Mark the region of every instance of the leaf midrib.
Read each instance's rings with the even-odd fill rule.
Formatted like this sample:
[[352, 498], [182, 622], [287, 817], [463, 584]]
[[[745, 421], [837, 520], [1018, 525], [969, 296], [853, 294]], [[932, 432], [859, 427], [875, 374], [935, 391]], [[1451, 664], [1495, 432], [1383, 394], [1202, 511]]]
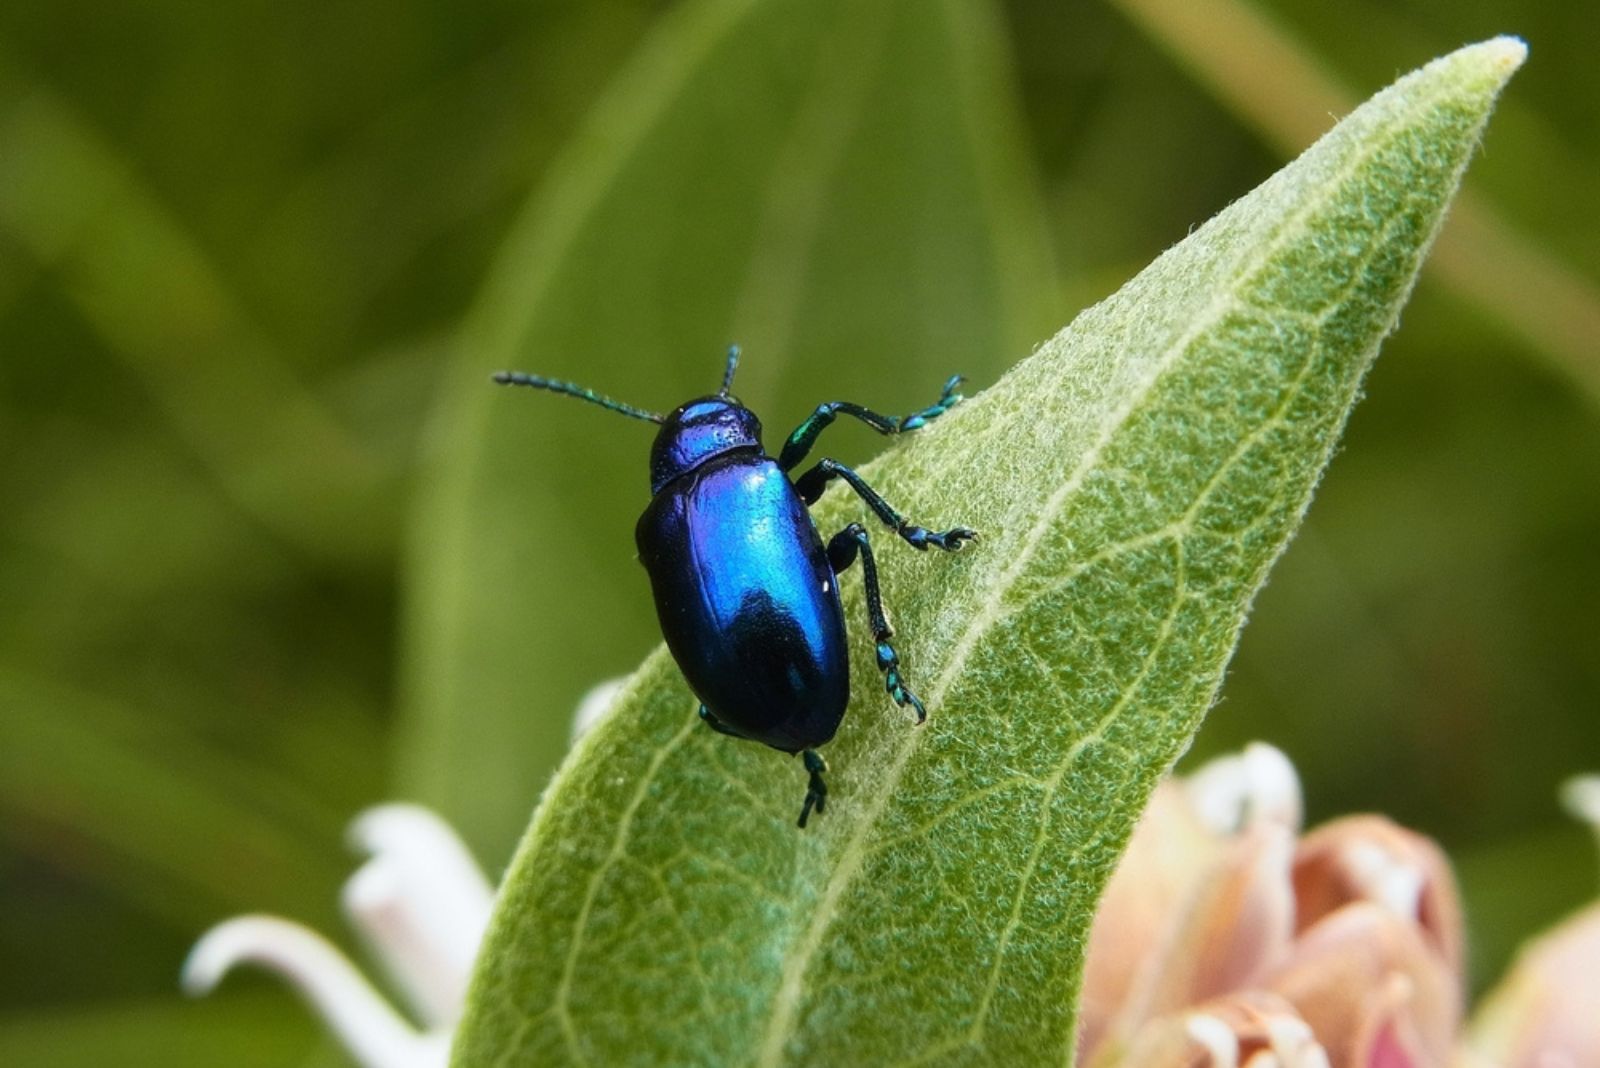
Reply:
[[[1193, 318], [1193, 325], [1175, 339], [1128, 395], [1129, 399], [1103, 422], [1095, 442], [1060, 488], [1048, 498], [1011, 562], [990, 584], [979, 611], [973, 614], [930, 690], [929, 706], [939, 706], [983, 636], [1002, 619], [1001, 605], [1017, 577], [1032, 559], [1069, 498], [1078, 491], [1116, 435], [1168, 371], [1178, 363], [1196, 339], [1244, 303], [1235, 295], [1238, 285], [1229, 285]], [[778, 1068], [797, 1027], [804, 977], [834, 920], [839, 901], [854, 882], [871, 850], [865, 845], [921, 743], [920, 731], [904, 735], [881, 777], [880, 786], [870, 794], [795, 951], [787, 956], [757, 1063], [762, 1068]], [[1322, 208], [1326, 198], [1317, 196], [1306, 201], [1227, 277], [1242, 281], [1261, 271], [1285, 243], [1286, 235], [1298, 232], [1305, 218]], [[1325, 187], [1340, 188], [1392, 139], [1396, 128], [1422, 108], [1420, 101], [1391, 115], [1327, 182]], [[1048, 783], [1053, 790], [1082, 751], [1109, 727], [1137, 687], [1137, 681], [1124, 690], [1116, 705], [1089, 733], [1076, 741]], [[1181, 598], [1181, 585], [1154, 649], [1170, 636], [1171, 623]], [[1020, 873], [1015, 902], [1025, 895], [1032, 868]], [[1311, 363], [1309, 356], [1301, 375], [1285, 396], [1292, 399]], [[1004, 964], [1004, 943], [996, 953], [995, 975]], [[1220, 481], [1214, 477], [1196, 498], [1200, 501]], [[1072, 1063], [1072, 1043], [1069, 1035], [1064, 1064]], [[980, 1029], [986, 1016], [981, 1011], [972, 1027]]]

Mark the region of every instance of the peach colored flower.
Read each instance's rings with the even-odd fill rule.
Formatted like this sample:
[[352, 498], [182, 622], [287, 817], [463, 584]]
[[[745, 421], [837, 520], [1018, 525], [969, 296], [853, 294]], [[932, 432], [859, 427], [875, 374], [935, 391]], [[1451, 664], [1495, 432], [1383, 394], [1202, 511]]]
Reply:
[[[1293, 768], [1278, 750], [1259, 744], [1159, 786], [1108, 888], [1091, 932], [1080, 1018], [1079, 1061], [1093, 1068], [1486, 1068], [1592, 1068], [1600, 1065], [1600, 902], [1530, 945], [1462, 1037], [1464, 943], [1459, 896], [1446, 857], [1433, 842], [1380, 816], [1345, 816], [1300, 836], [1300, 790]], [[1569, 806], [1600, 831], [1600, 775], [1573, 781], [1565, 791]]]
[[1461, 1022], [1462, 925], [1457, 891], [1444, 855], [1431, 842], [1376, 815], [1343, 818], [1298, 838], [1301, 804], [1298, 779], [1284, 754], [1260, 743], [1159, 788], [1111, 882], [1091, 932], [1081, 1014], [1080, 1061], [1093, 1066], [1249, 1066], [1253, 1068], [1407, 1068], [1445, 1064]]

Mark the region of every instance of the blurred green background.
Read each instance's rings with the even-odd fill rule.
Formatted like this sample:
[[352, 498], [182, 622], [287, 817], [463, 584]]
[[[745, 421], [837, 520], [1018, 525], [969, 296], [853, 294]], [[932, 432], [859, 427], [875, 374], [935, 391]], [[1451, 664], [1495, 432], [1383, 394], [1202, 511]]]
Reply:
[[[422, 0], [124, 5], [64, 0], [0, 6], [0, 1064], [342, 1064], [287, 992], [252, 975], [197, 1005], [176, 996], [177, 967], [198, 932], [238, 911], [277, 911], [349, 941], [336, 913], [345, 824], [362, 806], [393, 797], [437, 804], [497, 873], [565, 745], [572, 708], [589, 684], [628, 671], [656, 641], [648, 586], [633, 559], [632, 521], [645, 502], [648, 430], [565, 402], [490, 390], [483, 372], [502, 363], [570, 378], [657, 409], [715, 386], [725, 343], [746, 344], [739, 392], [779, 435], [822, 399], [852, 398], [894, 411], [926, 403], [951, 369], [983, 384], [1198, 223], [1264, 178], [1359, 98], [1458, 44], [1516, 31], [1533, 51], [1495, 118], [1459, 209], [1377, 369], [1307, 523], [1259, 601], [1223, 694], [1190, 760], [1260, 737], [1286, 748], [1303, 772], [1311, 818], [1378, 809], [1439, 838], [1458, 861], [1469, 910], [1476, 986], [1498, 974], [1516, 943], [1594, 893], [1593, 847], [1554, 801], [1565, 775], [1600, 768], [1600, 77], [1592, 10], [1525, 0], [1000, 2], [505, 3]], [[829, 451], [864, 460], [880, 443], [843, 428]]]

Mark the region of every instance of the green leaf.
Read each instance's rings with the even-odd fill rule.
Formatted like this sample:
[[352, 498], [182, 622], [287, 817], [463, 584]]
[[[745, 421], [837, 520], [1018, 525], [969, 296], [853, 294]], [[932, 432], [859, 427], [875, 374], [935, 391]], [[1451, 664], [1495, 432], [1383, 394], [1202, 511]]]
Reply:
[[[1355, 112], [1305, 155], [1166, 254], [1114, 297], [1088, 311], [997, 384], [873, 465], [870, 479], [917, 520], [978, 526], [986, 540], [961, 557], [922, 556], [886, 543], [879, 557], [908, 675], [926, 696], [931, 720], [919, 731], [885, 702], [858, 625], [854, 709], [832, 747], [829, 810], [804, 833], [792, 827], [805, 777], [777, 753], [716, 736], [696, 723], [696, 704], [661, 651], [632, 678], [612, 715], [576, 747], [541, 806], [503, 888], [456, 1048], [457, 1064], [752, 1064], [1069, 1063], [1084, 942], [1097, 897], [1153, 784], [1183, 750], [1214, 698], [1250, 602], [1305, 509], [1381, 339], [1392, 327], [1499, 90], [1526, 50], [1505, 37], [1459, 51], [1408, 77]], [[818, 511], [824, 531], [864, 513], [859, 501], [834, 492]], [[847, 619], [863, 619], [856, 578], [845, 576]]]
[[[634, 558], [633, 527], [648, 498], [649, 429], [568, 401], [492, 388], [488, 373], [509, 366], [572, 379], [636, 404], [660, 410], [716, 388], [730, 341], [746, 348], [737, 389], [774, 431], [797, 423], [819, 401], [847, 397], [886, 406], [926, 404], [955, 369], [989, 381], [1057, 321], [1042, 212], [1034, 201], [1007, 89], [1000, 32], [985, 3], [703, 0], [674, 10], [599, 107], [513, 235], [467, 329], [438, 428], [442, 454], [422, 495], [408, 609], [407, 712], [400, 765], [408, 794], [441, 808], [495, 866], [507, 861], [534, 802], [568, 746], [571, 713], [589, 686], [629, 671], [658, 640], [646, 577]], [[832, 447], [871, 436], [855, 426], [838, 432]]]

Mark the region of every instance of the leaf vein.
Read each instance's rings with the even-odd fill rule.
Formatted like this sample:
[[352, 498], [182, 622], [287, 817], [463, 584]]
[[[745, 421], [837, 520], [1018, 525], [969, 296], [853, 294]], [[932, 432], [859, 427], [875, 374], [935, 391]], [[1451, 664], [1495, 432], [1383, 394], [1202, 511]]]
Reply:
[[1177, 619], [1187, 599], [1187, 571], [1182, 541], [1173, 543], [1175, 581], [1170, 605], [1157, 636], [1145, 657], [1138, 674], [1122, 691], [1117, 700], [1091, 730], [1073, 742], [1048, 781], [1037, 832], [1020, 876], [1007, 924], [1001, 934], [993, 965], [969, 1032], [968, 1042], [975, 1047], [981, 1043], [1006, 955], [1021, 920], [1029, 886], [1037, 870], [1039, 859], [1049, 835], [1055, 798], [1069, 771], [1083, 752], [1104, 738], [1149, 677], [1171, 640]]
[[[1240, 304], [1234, 286], [1224, 286], [1153, 362], [1144, 377], [1127, 388], [1126, 400], [1103, 419], [1093, 445], [1087, 449], [1065, 482], [1047, 498], [1009, 565], [991, 583], [979, 611], [972, 614], [930, 691], [930, 704], [938, 705], [959, 676], [980, 640], [1000, 621], [1002, 600], [1037, 553], [1071, 497], [1075, 495], [1117, 433], [1171, 367], [1176, 366], [1197, 339]], [[802, 937], [785, 962], [757, 1062], [765, 1068], [776, 1068], [798, 1023], [803, 979], [832, 924], [845, 889], [852, 884], [870, 852], [865, 843], [921, 741], [914, 735], [897, 744], [877, 791], [865, 802], [865, 809], [851, 832]], [[1310, 198], [1296, 208], [1256, 246], [1256, 254], [1229, 274], [1240, 283], [1257, 275], [1283, 247], [1290, 234], [1300, 233], [1305, 218], [1323, 208], [1324, 198]], [[1389, 117], [1366, 145], [1351, 154], [1326, 181], [1325, 188], [1340, 188], [1392, 139], [1393, 131], [1423, 104], [1419, 102]], [[1074, 759], [1083, 747], [1075, 744], [1068, 756]]]
[[[570, 1010], [569, 999], [578, 960], [582, 953], [587, 927], [604, 877], [617, 863], [625, 858], [625, 848], [633, 820], [657, 774], [667, 759], [688, 738], [699, 723], [697, 713], [670, 739], [654, 752], [618, 822], [612, 846], [607, 856], [592, 872], [573, 930], [573, 939], [563, 962], [562, 973], [555, 992], [553, 1008], [561, 1027], [565, 1044], [575, 1063], [587, 1064]], [[511, 1057], [518, 1047], [511, 1044], [506, 1051], [506, 1058]], [[504, 1057], [500, 1063], [509, 1063]]]

